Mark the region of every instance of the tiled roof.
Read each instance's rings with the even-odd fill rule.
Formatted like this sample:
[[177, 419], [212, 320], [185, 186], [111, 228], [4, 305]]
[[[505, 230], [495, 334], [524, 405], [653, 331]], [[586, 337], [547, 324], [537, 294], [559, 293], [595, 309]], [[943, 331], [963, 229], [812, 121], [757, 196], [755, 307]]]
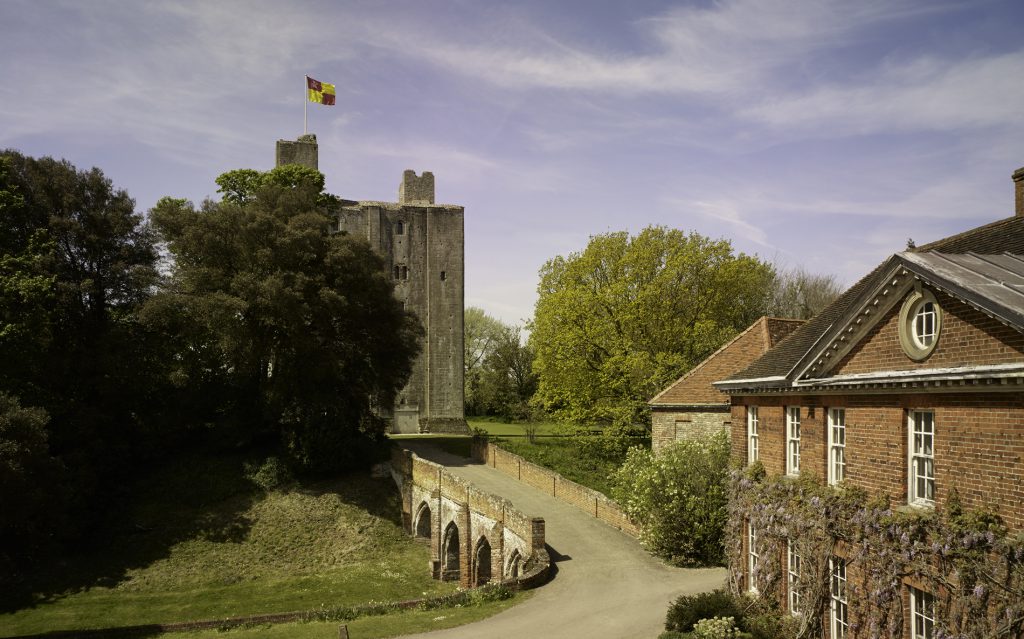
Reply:
[[[778, 347], [771, 350], [747, 367], [724, 379], [728, 381], [757, 379], [786, 376], [829, 329], [835, 323], [852, 311], [863, 296], [876, 288], [887, 273], [888, 259], [855, 284], [818, 315], [799, 328]], [[949, 254], [983, 253], [988, 254], [1012, 253], [1020, 255], [1024, 254], [1024, 217], [1011, 217], [912, 249], [911, 253], [938, 252]], [[779, 385], [787, 384], [780, 380]]]
[[774, 346], [780, 343], [805, 321], [801, 320], [762, 317], [710, 356], [662, 391], [649, 402], [650, 406], [725, 404], [729, 402], [728, 395], [715, 388], [712, 383], [745, 366]]

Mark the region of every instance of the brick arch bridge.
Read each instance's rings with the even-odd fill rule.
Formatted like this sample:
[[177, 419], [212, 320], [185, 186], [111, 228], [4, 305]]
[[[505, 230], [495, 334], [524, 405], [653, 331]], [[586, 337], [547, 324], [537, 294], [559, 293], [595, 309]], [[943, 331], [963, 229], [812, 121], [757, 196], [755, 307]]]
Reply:
[[431, 550], [431, 569], [433, 578], [459, 582], [462, 587], [476, 587], [491, 583], [501, 583], [519, 588], [530, 588], [541, 584], [547, 579], [551, 562], [545, 547], [544, 518], [527, 516], [513, 507], [510, 501], [478, 489], [468, 482], [446, 471], [443, 466], [421, 458], [411, 452], [396, 447], [392, 455], [391, 472], [402, 496], [403, 522], [407, 530], [416, 537], [428, 540]]

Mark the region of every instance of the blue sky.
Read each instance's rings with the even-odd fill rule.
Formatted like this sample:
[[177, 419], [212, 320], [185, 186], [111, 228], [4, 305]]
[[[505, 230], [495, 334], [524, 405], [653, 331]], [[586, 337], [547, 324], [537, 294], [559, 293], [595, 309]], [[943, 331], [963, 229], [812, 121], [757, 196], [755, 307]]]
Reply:
[[853, 282], [912, 238], [922, 243], [1013, 214], [1011, 172], [1024, 165], [1024, 1], [797, 0], [489, 2], [475, 0], [388, 2], [188, 2], [0, 0], [0, 147], [68, 159], [81, 168], [98, 166], [145, 211], [163, 194], [198, 200], [215, 194], [214, 177], [234, 167], [272, 168], [275, 140], [301, 135], [304, 74], [338, 85], [337, 107], [309, 106], [309, 130], [317, 134], [328, 191], [350, 199], [394, 200], [403, 169], [435, 172], [438, 201], [466, 206], [466, 302], [512, 323], [532, 316], [538, 268], [550, 257], [582, 249], [593, 234], [660, 224], [731, 239], [737, 250]]

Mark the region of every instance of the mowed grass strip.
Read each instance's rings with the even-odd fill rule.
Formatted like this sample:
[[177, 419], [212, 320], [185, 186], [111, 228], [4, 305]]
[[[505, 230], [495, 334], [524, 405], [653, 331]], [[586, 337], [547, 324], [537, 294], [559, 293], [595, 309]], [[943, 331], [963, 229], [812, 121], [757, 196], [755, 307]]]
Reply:
[[74, 557], [57, 558], [33, 572], [20, 605], [6, 602], [0, 618], [0, 636], [205, 619], [351, 605], [373, 601], [396, 601], [452, 592], [455, 586], [430, 579], [428, 547], [409, 538], [401, 528], [399, 496], [391, 479], [372, 479], [364, 472], [316, 482], [296, 483], [266, 492], [245, 478], [243, 456], [197, 455], [161, 469], [119, 497], [124, 502], [92, 548]]

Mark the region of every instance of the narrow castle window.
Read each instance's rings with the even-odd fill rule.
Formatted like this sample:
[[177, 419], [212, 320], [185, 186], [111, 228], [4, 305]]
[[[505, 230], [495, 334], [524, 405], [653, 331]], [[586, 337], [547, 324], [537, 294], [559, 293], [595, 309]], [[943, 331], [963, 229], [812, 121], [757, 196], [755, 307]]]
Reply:
[[441, 271], [440, 274], [440, 279], [441, 281], [445, 281], [446, 279], [446, 271]]
[[401, 279], [403, 280], [407, 280], [408, 278], [408, 270], [407, 266], [402, 266], [401, 269]]
[[404, 231], [404, 226], [403, 222], [399, 220], [399, 221], [396, 222], [396, 235], [403, 235]]
[[400, 277], [400, 268], [397, 264], [394, 267], [394, 279], [399, 279]]

